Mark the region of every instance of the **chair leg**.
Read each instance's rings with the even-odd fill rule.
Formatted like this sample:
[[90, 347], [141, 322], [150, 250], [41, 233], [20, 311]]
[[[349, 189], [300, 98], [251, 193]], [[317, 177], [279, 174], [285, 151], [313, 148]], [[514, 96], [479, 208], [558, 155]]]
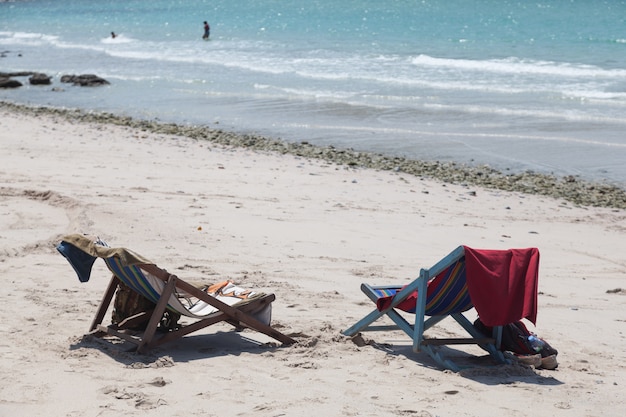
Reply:
[[422, 347], [421, 345], [424, 338], [423, 334], [426, 329], [424, 324], [427, 293], [427, 288], [429, 276], [427, 272], [422, 269], [420, 272], [420, 276], [415, 282], [417, 286], [418, 298], [417, 296], [415, 311], [415, 320], [412, 337], [413, 341], [412, 349], [416, 353], [420, 351]]
[[[504, 363], [510, 363], [510, 361], [506, 359], [503, 353], [498, 348], [501, 341], [502, 333], [502, 326], [495, 326], [493, 333], [493, 343], [480, 344], [480, 347], [487, 351], [497, 362]], [[451, 316], [474, 338], [479, 339], [484, 336], [478, 332], [467, 318], [463, 314], [459, 313]]]
[[101, 301], [99, 307], [93, 320], [90, 327], [89, 332], [91, 332], [97, 328], [97, 326], [101, 324], [115, 294], [115, 292], [118, 286], [119, 280], [114, 274], [112, 277]]
[[137, 348], [137, 352], [141, 353], [145, 350], [149, 349], [159, 323], [167, 306], [168, 302], [176, 287], [176, 277], [171, 274], [167, 281], [167, 283], [161, 295], [144, 332], [140, 343]]
[[457, 364], [450, 360], [444, 357], [440, 352], [436, 350], [433, 346], [425, 345], [420, 348], [431, 357], [437, 363], [443, 368], [448, 369], [454, 372], [458, 372], [462, 369]]

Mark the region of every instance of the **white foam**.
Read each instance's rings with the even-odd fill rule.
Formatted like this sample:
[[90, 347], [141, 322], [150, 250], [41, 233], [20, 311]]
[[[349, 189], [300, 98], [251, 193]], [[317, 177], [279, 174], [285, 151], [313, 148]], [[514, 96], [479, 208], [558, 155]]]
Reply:
[[126, 44], [130, 43], [137, 42], [137, 40], [127, 36], [124, 34], [116, 34], [115, 39], [111, 36], [106, 37], [102, 39], [101, 38], [101, 43], [109, 45]]
[[434, 67], [442, 69], [453, 69], [486, 72], [492, 73], [519, 74], [552, 75], [566, 77], [589, 77], [622, 78], [626, 76], [626, 70], [620, 69], [604, 69], [590, 65], [531, 60], [512, 57], [507, 59], [493, 60], [476, 60], [460, 59], [438, 58], [425, 55], [420, 55], [413, 59], [413, 64], [419, 67]]

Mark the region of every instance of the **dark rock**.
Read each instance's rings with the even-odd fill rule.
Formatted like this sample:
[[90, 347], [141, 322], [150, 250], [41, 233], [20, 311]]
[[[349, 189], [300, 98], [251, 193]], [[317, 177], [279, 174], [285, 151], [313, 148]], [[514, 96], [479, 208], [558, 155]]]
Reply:
[[97, 86], [111, 84], [106, 80], [93, 74], [83, 74], [81, 75], [63, 75], [61, 78], [61, 82], [66, 83], [72, 83], [73, 85], [84, 86]]
[[1, 77], [0, 80], [0, 88], [14, 88], [21, 87], [23, 84], [20, 82], [7, 77]]
[[34, 73], [29, 79], [30, 84], [33, 85], [47, 85], [51, 84], [51, 77], [47, 76], [46, 74], [40, 73]]
[[32, 71], [18, 71], [16, 72], [12, 72], [6, 73], [4, 72], [0, 72], [0, 77], [15, 77], [30, 76], [36, 73]]

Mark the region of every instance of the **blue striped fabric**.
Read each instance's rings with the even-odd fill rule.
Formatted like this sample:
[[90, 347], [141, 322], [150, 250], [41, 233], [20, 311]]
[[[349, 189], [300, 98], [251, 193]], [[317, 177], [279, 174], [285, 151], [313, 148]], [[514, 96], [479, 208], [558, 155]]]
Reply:
[[[425, 314], [430, 316], [447, 315], [463, 312], [468, 310], [473, 307], [467, 286], [466, 279], [465, 258], [461, 259], [449, 267], [429, 282], [427, 288], [427, 296]], [[397, 307], [412, 314], [415, 312], [415, 305], [417, 298], [417, 293], [413, 293]], [[374, 290], [379, 298], [393, 297], [402, 288], [384, 288]]]
[[157, 303], [160, 296], [160, 290], [153, 288], [151, 284], [148, 282], [143, 273], [137, 266], [123, 266], [119, 259], [114, 257], [104, 259], [109, 269], [123, 282], [128, 286], [152, 302]]

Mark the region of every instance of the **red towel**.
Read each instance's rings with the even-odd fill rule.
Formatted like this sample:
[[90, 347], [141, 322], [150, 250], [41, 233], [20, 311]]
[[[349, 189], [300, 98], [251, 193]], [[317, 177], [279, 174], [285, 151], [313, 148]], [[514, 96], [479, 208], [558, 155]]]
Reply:
[[537, 248], [501, 250], [478, 250], [464, 246], [468, 289], [472, 301], [482, 322], [486, 325], [491, 327], [516, 322], [523, 317], [536, 324], [539, 256], [539, 252]]

